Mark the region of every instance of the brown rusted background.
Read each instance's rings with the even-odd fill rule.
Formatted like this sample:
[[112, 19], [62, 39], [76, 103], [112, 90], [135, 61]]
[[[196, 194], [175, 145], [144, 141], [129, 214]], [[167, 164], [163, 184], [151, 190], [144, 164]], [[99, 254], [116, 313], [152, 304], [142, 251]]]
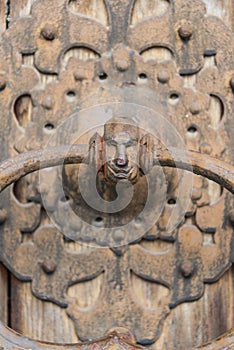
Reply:
[[[212, 339], [231, 328], [234, 323], [234, 285], [233, 268], [230, 268], [215, 284], [205, 284], [205, 290], [204, 295], [200, 300], [183, 303], [172, 309], [164, 324], [160, 337], [156, 344], [151, 347], [155, 349], [188, 349]], [[78, 340], [73, 323], [64, 310], [50, 302], [43, 302], [32, 295], [30, 283], [26, 282], [22, 283], [5, 271], [5, 267], [1, 267], [0, 278], [1, 283], [0, 294], [1, 303], [0, 308], [3, 321], [23, 334], [38, 339], [59, 342], [74, 342]], [[145, 306], [152, 309], [157, 308], [161, 299], [167, 295], [167, 288], [159, 284], [147, 282], [133, 274], [131, 278], [132, 286], [137, 300]], [[103, 283], [103, 274], [91, 281], [80, 283], [69, 288], [68, 295], [74, 298], [80, 307], [87, 307], [91, 305], [98, 299]], [[29, 15], [33, 1], [12, 0], [0, 3], [1, 32], [13, 23], [16, 18]], [[72, 10], [97, 18], [104, 24], [108, 24], [107, 10], [102, 0], [71, 1]], [[163, 14], [169, 6], [167, 1], [154, 0], [156, 1], [137, 0], [135, 5], [132, 17], [133, 24], [152, 14]], [[233, 5], [231, 0], [223, 1], [205, 0], [208, 15], [214, 15], [221, 19], [231, 31], [233, 23]], [[26, 129], [31, 119], [32, 103], [29, 96], [23, 96], [15, 106], [15, 114], [20, 127]], [[215, 130], [222, 116], [222, 101], [215, 96], [211, 96], [211, 101], [208, 108], [203, 106], [208, 102], [201, 99], [201, 104], [211, 119], [211, 123]], [[161, 61], [171, 58], [169, 50], [159, 47], [143, 52], [144, 59], [154, 59]], [[203, 239], [206, 244], [213, 243], [213, 235], [205, 232], [210, 219], [215, 214], [207, 209], [207, 213], [202, 213], [199, 223], [204, 230]], [[151, 251], [163, 251], [170, 247], [171, 243], [164, 241], [143, 241], [142, 245]], [[72, 50], [65, 56], [64, 65], [71, 56], [85, 61], [89, 56], [95, 58], [95, 54], [85, 48], [81, 50]], [[223, 156], [220, 138], [215, 143], [219, 130], [216, 134], [211, 132], [207, 136], [212, 144], [214, 155], [221, 157]], [[208, 182], [209, 201], [214, 203], [220, 196], [220, 187]], [[183, 74], [183, 84], [188, 88], [194, 89], [197, 73], [192, 75]], [[26, 211], [24, 185], [21, 183], [14, 192], [22, 203], [21, 209]], [[213, 68], [217, 64], [215, 56], [211, 53], [204, 56], [204, 66]], [[18, 150], [25, 150], [25, 140], [19, 138], [19, 134], [12, 133], [10, 139], [12, 144], [18, 141]], [[199, 99], [199, 93], [196, 102], [191, 106], [193, 122], [200, 126], [197, 120], [201, 107], [196, 104]], [[57, 78], [52, 74], [45, 73], [40, 73], [41, 81], [46, 85]], [[188, 140], [189, 148], [196, 150], [200, 145], [196, 138], [196, 133]], [[9, 121], [7, 117], [1, 123], [5, 139], [9, 134]], [[31, 54], [24, 54], [22, 64], [33, 66], [33, 58]], [[224, 90], [223, 95], [228, 92], [230, 73], [220, 83]], [[10, 145], [7, 149], [3, 149], [3, 157], [12, 156], [15, 152]], [[85, 248], [76, 244], [69, 243], [69, 250], [78, 251]], [[53, 100], [47, 99], [42, 101], [46, 109], [50, 110]], [[210, 145], [202, 144], [203, 151], [210, 153]], [[197, 85], [197, 90], [206, 91], [206, 87], [202, 83]], [[191, 8], [202, 5], [198, 2], [189, 2]], [[140, 36], [141, 31], [133, 34], [135, 43]], [[202, 121], [204, 130], [208, 119], [204, 117]], [[29, 135], [35, 130], [28, 128], [25, 136]], [[158, 79], [165, 82], [167, 78], [163, 74]], [[223, 159], [230, 161], [230, 156], [227, 152]], [[220, 36], [224, 35], [223, 27], [219, 27]], [[173, 81], [174, 86], [179, 89], [180, 83]], [[25, 241], [31, 238], [25, 232], [24, 237]], [[226, 141], [227, 136], [225, 131], [221, 137]], [[222, 67], [222, 55], [217, 63]], [[33, 149], [38, 147], [36, 138], [35, 145], [30, 145]], [[177, 37], [173, 39], [180, 46], [180, 42]], [[83, 73], [77, 72], [78, 80]], [[83, 67], [90, 64], [86, 62]], [[203, 196], [203, 201], [208, 200]], [[149, 27], [152, 33], [154, 29]], [[190, 63], [194, 68], [194, 62]], [[2, 210], [1, 215], [5, 216]], [[47, 125], [49, 130], [51, 125]], [[191, 134], [195, 131], [191, 129]], [[190, 127], [189, 123], [185, 126]]]

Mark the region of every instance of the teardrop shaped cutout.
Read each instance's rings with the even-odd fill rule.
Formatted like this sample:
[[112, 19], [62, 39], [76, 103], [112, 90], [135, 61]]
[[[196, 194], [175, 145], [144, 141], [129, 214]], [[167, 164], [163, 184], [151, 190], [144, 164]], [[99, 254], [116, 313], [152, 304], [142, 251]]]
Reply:
[[131, 280], [132, 288], [137, 300], [146, 308], [157, 308], [161, 303], [164, 298], [168, 296], [170, 292], [168, 288], [159, 283], [147, 281], [146, 280], [142, 278], [137, 276], [134, 272], [131, 271]]
[[14, 105], [14, 110], [15, 116], [20, 127], [26, 128], [29, 123], [31, 122], [32, 118], [32, 113], [33, 105], [31, 96], [28, 94], [26, 94], [19, 97], [18, 97]]
[[71, 10], [80, 14], [82, 14], [88, 17], [94, 18], [98, 20], [107, 26], [108, 24], [108, 14], [104, 0], [69, 0], [68, 5], [68, 6]]
[[63, 62], [68, 62], [69, 59], [73, 57], [74, 58], [76, 58], [82, 61], [86, 61], [90, 59], [96, 59], [100, 57], [100, 55], [96, 52], [86, 47], [72, 47], [65, 52], [63, 58]]
[[224, 113], [224, 105], [220, 98], [219, 97], [214, 95], [210, 95], [210, 103], [208, 112], [210, 116], [210, 125], [215, 129], [217, 128], [223, 117]]
[[131, 24], [133, 25], [141, 21], [146, 18], [153, 16], [160, 16], [167, 12], [170, 6], [170, 1], [166, 0], [158, 0], [150, 1], [140, 0], [136, 0], [132, 13]]
[[80, 309], [85, 308], [85, 309], [93, 306], [97, 300], [98, 300], [101, 293], [101, 289], [104, 281], [104, 273], [101, 273], [100, 275], [93, 279], [88, 281], [83, 282], [73, 285], [68, 288], [68, 296], [69, 296], [76, 299], [78, 305]]
[[141, 52], [141, 55], [145, 61], [154, 60], [160, 61], [171, 60], [173, 59], [173, 54], [168, 48], [164, 47], [151, 47]]

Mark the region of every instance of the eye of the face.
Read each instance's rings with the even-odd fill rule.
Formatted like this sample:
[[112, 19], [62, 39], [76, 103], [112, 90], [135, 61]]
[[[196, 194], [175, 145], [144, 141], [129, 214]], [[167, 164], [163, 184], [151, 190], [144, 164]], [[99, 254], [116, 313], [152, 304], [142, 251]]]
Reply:
[[113, 139], [110, 139], [106, 140], [107, 147], [108, 146], [112, 146], [116, 147], [117, 146], [117, 142]]
[[131, 140], [129, 141], [124, 145], [127, 147], [133, 147], [137, 146], [138, 142], [135, 140]]

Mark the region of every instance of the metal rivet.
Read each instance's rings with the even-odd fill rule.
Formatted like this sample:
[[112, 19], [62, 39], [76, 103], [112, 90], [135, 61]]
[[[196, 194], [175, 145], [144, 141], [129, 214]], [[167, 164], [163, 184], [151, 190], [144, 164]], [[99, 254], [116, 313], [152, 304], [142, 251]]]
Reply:
[[201, 198], [202, 194], [202, 189], [197, 187], [194, 187], [192, 191], [191, 198], [193, 200], [199, 200]]
[[6, 221], [7, 217], [7, 213], [5, 209], [0, 209], [0, 224], [2, 224]]
[[141, 225], [142, 223], [142, 219], [139, 217], [138, 216], [135, 220], [135, 222], [137, 225]]
[[42, 105], [44, 108], [49, 110], [53, 108], [55, 102], [53, 97], [51, 96], [46, 96], [43, 101], [42, 104]]
[[80, 81], [86, 78], [85, 76], [85, 72], [83, 68], [79, 68], [74, 72], [74, 76], [75, 80]]
[[187, 262], [183, 262], [180, 267], [182, 274], [185, 278], [187, 278], [191, 277], [194, 271], [194, 264], [190, 261], [185, 261]]
[[232, 90], [234, 94], [234, 75], [233, 75], [230, 80], [230, 85], [232, 89]]
[[118, 229], [114, 231], [113, 236], [114, 240], [118, 242], [122, 241], [125, 237], [125, 232], [123, 230], [119, 229]]
[[56, 268], [56, 264], [54, 262], [48, 261], [50, 262], [43, 262], [42, 267], [43, 271], [47, 274], [51, 274], [55, 272]]
[[41, 31], [41, 34], [45, 40], [47, 40], [51, 41], [55, 39], [55, 32], [54, 27], [50, 24], [46, 24]]
[[169, 76], [168, 72], [166, 71], [160, 71], [158, 74], [157, 78], [160, 83], [166, 83], [168, 82], [170, 77]]
[[126, 71], [129, 67], [129, 62], [125, 59], [120, 59], [122, 60], [118, 60], [116, 63], [116, 66], [119, 71]]
[[186, 40], [186, 39], [188, 40], [192, 35], [192, 29], [190, 25], [186, 24], [185, 24], [181, 26], [178, 31], [179, 35], [181, 38], [182, 39]]
[[190, 112], [194, 115], [198, 114], [201, 110], [201, 107], [199, 102], [196, 101], [192, 103], [190, 107]]
[[205, 154], [209, 154], [208, 155], [212, 153], [212, 147], [209, 143], [205, 142], [203, 142], [200, 146], [200, 152]]
[[0, 76], [0, 91], [4, 90], [6, 87], [6, 79], [2, 76]]

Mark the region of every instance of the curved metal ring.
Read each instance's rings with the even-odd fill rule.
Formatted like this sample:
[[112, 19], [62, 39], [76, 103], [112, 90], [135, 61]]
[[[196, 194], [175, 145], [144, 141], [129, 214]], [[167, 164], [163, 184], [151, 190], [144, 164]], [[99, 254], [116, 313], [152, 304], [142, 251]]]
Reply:
[[[73, 164], [88, 163], [89, 159], [88, 154], [88, 145], [65, 145], [67, 146], [52, 147], [35, 151], [31, 151], [6, 160], [0, 163], [0, 192], [2, 192], [5, 188], [25, 175], [44, 168], [51, 167], [61, 164]], [[156, 166], [160, 165], [166, 167], [172, 167], [182, 169], [202, 176], [214, 181], [225, 188], [229, 191], [234, 194], [234, 166], [231, 165], [208, 155], [190, 151], [184, 151], [177, 149], [173, 149], [169, 150], [159, 150], [155, 152], [153, 165]]]

